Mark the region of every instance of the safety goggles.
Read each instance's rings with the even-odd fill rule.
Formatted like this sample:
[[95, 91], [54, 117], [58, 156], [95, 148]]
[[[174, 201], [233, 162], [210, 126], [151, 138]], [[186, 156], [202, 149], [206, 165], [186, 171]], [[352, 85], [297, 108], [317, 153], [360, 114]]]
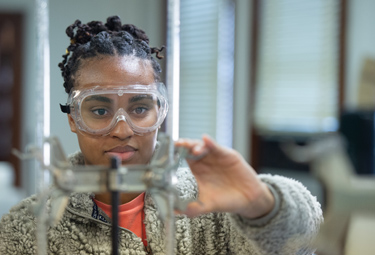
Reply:
[[93, 135], [105, 135], [109, 134], [119, 121], [125, 121], [136, 135], [140, 135], [153, 131], [161, 125], [165, 118], [168, 110], [167, 92], [164, 83], [154, 83], [156, 84], [144, 85], [108, 86], [96, 86], [86, 89], [72, 91], [69, 96], [67, 104], [61, 107], [62, 112], [71, 114], [71, 115], [79, 129]]

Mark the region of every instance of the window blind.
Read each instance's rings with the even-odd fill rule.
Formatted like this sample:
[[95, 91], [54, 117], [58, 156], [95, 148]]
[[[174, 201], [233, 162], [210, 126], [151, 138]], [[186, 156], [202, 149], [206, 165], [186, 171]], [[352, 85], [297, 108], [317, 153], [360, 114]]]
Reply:
[[262, 6], [261, 11], [258, 66], [255, 108], [255, 124], [260, 133], [284, 132], [289, 133], [317, 133], [337, 130], [338, 71], [339, 7], [339, 0], [318, 0], [310, 1], [284, 0], [282, 1], [261, 1]]
[[194, 139], [201, 138], [203, 133], [209, 134], [217, 140], [223, 145], [232, 146], [233, 98], [233, 59], [234, 25], [234, 6], [232, 0], [190, 0], [188, 1], [181, 1], [181, 13], [180, 17], [181, 21], [181, 43], [180, 47], [181, 51], [180, 92], [180, 137], [192, 138]]

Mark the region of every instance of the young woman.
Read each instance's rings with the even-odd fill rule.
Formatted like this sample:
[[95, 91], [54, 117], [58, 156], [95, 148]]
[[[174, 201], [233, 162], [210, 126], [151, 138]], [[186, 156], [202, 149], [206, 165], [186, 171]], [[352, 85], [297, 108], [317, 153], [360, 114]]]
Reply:
[[[167, 110], [165, 87], [160, 82], [159, 74], [162, 69], [152, 56], [155, 52], [159, 58], [159, 49], [148, 46], [149, 40], [145, 33], [132, 25], [122, 25], [119, 16], [108, 17], [106, 24], [95, 21], [83, 25], [79, 20], [65, 30], [71, 42], [60, 66], [62, 72], [65, 90], [69, 95], [68, 105], [61, 109], [67, 113], [69, 124], [72, 132], [76, 133], [81, 151], [69, 157], [73, 165], [108, 165], [112, 156], [120, 158], [123, 164], [148, 164], [156, 148], [158, 129], [164, 120]], [[258, 175], [236, 151], [217, 145], [209, 136], [204, 136], [201, 141], [182, 139], [176, 142], [176, 146], [186, 147], [194, 155], [204, 155], [200, 160], [188, 160], [190, 169], [178, 169], [178, 187], [182, 199], [199, 198], [199, 202], [191, 202], [186, 211], [176, 216], [176, 254], [310, 254], [314, 251], [310, 246], [322, 220], [322, 213], [319, 203], [300, 183], [280, 176]], [[48, 252], [52, 254], [111, 254], [111, 212], [110, 197], [109, 193], [95, 194], [73, 193], [61, 221], [55, 226], [48, 229]], [[157, 218], [157, 207], [148, 193], [122, 193], [120, 197], [120, 254], [164, 254], [165, 233], [163, 223]], [[35, 200], [34, 196], [23, 201], [2, 218], [0, 229], [0, 254], [36, 254], [35, 219], [28, 209], [28, 205]]]

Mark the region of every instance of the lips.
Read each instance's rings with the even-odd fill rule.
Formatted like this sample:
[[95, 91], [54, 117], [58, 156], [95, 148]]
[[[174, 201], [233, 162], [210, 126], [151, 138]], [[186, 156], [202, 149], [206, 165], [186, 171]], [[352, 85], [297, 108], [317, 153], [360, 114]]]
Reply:
[[117, 157], [122, 161], [127, 161], [131, 159], [135, 154], [137, 150], [134, 147], [130, 146], [118, 146], [109, 150], [108, 150], [104, 152], [111, 157]]
[[127, 152], [136, 151], [136, 149], [131, 146], [119, 146], [117, 147], [116, 147], [107, 151], [108, 152], [123, 153]]

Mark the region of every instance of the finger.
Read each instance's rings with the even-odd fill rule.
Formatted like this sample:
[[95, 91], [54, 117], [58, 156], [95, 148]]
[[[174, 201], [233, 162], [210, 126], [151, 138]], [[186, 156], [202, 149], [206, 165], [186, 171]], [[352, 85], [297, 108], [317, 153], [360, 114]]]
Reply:
[[199, 142], [200, 141], [196, 140], [185, 138], [180, 138], [179, 140], [175, 141], [175, 146], [180, 147], [184, 147], [189, 149]]
[[195, 217], [206, 213], [209, 212], [209, 211], [206, 205], [203, 203], [199, 201], [194, 201], [189, 204], [184, 212], [181, 212], [184, 214], [188, 216], [189, 217]]
[[195, 151], [201, 151], [201, 149], [206, 148], [214, 148], [218, 146], [218, 144], [214, 141], [215, 140], [208, 135], [209, 134], [205, 134], [202, 136], [202, 140], [196, 139], [181, 138], [176, 141], [175, 142], [175, 146], [178, 147], [183, 147], [194, 150]]
[[210, 149], [214, 149], [218, 147], [219, 145], [215, 142], [213, 138], [211, 138], [208, 134], [204, 134], [202, 137], [203, 143], [204, 141], [205, 147], [206, 147]]
[[202, 154], [206, 151], [204, 142], [201, 140], [183, 139], [179, 139], [179, 140], [175, 142], [175, 146], [178, 147], [186, 147], [184, 148], [188, 149], [189, 153], [193, 155], [193, 156], [197, 156]]
[[232, 154], [236, 152], [232, 149], [227, 147], [222, 146], [219, 144], [212, 138], [209, 135], [205, 134], [202, 137], [202, 139], [205, 145], [205, 149], [206, 147], [208, 151], [209, 149], [210, 154], [219, 159], [224, 156], [227, 156]]
[[202, 142], [195, 144], [191, 149], [191, 154], [195, 156], [199, 156], [208, 152], [208, 149], [203, 142]]
[[218, 144], [215, 140], [208, 135], [206, 134], [205, 133], [202, 137], [202, 141], [204, 142], [204, 146], [208, 152], [209, 151], [212, 155], [214, 155], [218, 156], [217, 152], [218, 153], [222, 153], [226, 149], [224, 148]]
[[198, 161], [205, 157], [208, 153], [208, 150], [203, 150], [202, 152], [197, 154], [197, 155], [192, 154], [188, 154], [186, 157], [186, 160], [189, 162], [194, 161]]

